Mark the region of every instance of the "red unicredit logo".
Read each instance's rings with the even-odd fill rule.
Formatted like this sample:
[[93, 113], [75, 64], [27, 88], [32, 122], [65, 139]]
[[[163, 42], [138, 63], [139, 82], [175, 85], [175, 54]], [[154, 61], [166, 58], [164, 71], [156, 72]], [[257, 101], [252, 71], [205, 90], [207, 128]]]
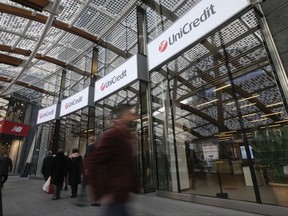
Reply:
[[165, 40], [161, 42], [159, 46], [159, 50], [160, 52], [164, 52], [167, 48], [168, 46], [168, 42]]
[[77, 104], [81, 102], [82, 102], [83, 97], [81, 96], [77, 99], [73, 99], [75, 100], [66, 103], [65, 105], [65, 109], [69, 109], [68, 108]]
[[120, 75], [116, 75], [114, 76], [109, 80], [104, 83], [101, 84], [100, 89], [102, 91], [103, 91], [110, 86], [126, 77], [127, 76], [127, 72], [125, 68], [121, 73]]
[[104, 91], [105, 87], [105, 83], [102, 83], [100, 87], [101, 91]]
[[201, 25], [217, 13], [215, 6], [212, 3], [211, 5], [205, 8], [200, 16], [195, 19], [185, 23], [180, 29], [179, 27], [179, 31], [176, 31], [172, 34], [171, 34], [167, 40], [163, 40], [160, 44], [158, 48], [159, 52], [161, 53], [165, 51], [168, 47], [169, 46], [171, 46], [177, 43], [184, 38], [185, 35], [193, 34], [194, 31]]

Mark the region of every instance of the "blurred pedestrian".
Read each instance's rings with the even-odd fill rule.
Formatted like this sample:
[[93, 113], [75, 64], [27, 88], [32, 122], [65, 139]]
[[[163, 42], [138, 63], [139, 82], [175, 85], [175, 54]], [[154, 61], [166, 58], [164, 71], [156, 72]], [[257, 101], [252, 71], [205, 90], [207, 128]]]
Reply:
[[107, 208], [104, 216], [128, 216], [129, 213], [126, 207], [126, 203], [130, 200], [130, 192], [135, 192], [136, 190], [135, 172], [134, 167], [133, 140], [133, 136], [130, 129], [136, 119], [136, 115], [133, 113], [131, 105], [123, 104], [115, 108], [114, 112], [115, 116], [115, 120], [112, 128], [104, 132], [95, 149], [88, 159], [89, 181], [92, 187], [93, 196], [96, 201], [103, 199], [107, 201]]
[[45, 181], [46, 182], [50, 176], [51, 174], [52, 169], [53, 159], [52, 151], [48, 151], [47, 156], [44, 158], [42, 166], [41, 173], [43, 174]]
[[[83, 178], [81, 195], [79, 198], [79, 203], [78, 205], [86, 206], [89, 202], [87, 191], [88, 181], [89, 172], [87, 162], [88, 164], [88, 159], [89, 157], [96, 148], [96, 145], [95, 136], [93, 135], [88, 138], [88, 144], [86, 153], [84, 156], [84, 161]], [[95, 202], [94, 204], [92, 201], [91, 205], [94, 206], [101, 206], [101, 204]]]
[[[64, 178], [64, 190], [67, 191], [68, 189], [68, 174], [66, 171]], [[69, 152], [65, 152], [64, 154], [68, 162]]]
[[52, 200], [56, 200], [60, 198], [60, 193], [63, 185], [64, 179], [65, 174], [66, 176], [67, 168], [67, 159], [64, 154], [64, 150], [63, 149], [59, 149], [58, 152], [54, 158], [52, 166], [51, 177], [51, 182], [53, 189], [53, 196]]
[[5, 187], [4, 186], [4, 184], [8, 178], [8, 173], [12, 171], [12, 161], [8, 156], [6, 153], [0, 161], [0, 174], [1, 184], [1, 188]]
[[83, 170], [83, 161], [82, 157], [79, 153], [78, 149], [76, 148], [75, 147], [72, 151], [72, 153], [68, 158], [68, 182], [71, 187], [71, 196], [69, 197], [73, 198], [77, 197], [78, 185], [79, 184], [81, 183], [81, 177]]

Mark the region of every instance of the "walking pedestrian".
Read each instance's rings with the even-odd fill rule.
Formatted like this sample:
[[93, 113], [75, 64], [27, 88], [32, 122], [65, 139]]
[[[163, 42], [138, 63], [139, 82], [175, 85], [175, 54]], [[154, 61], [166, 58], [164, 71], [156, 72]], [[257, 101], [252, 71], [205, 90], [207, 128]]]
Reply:
[[45, 180], [45, 182], [46, 182], [51, 174], [52, 169], [53, 159], [52, 151], [48, 151], [47, 156], [44, 158], [42, 166], [41, 173], [42, 173]]
[[133, 141], [133, 136], [130, 129], [136, 119], [136, 115], [133, 113], [131, 105], [126, 104], [121, 104], [114, 110], [115, 116], [115, 120], [112, 128], [104, 132], [95, 149], [88, 159], [89, 181], [92, 187], [93, 196], [96, 201], [104, 198], [107, 202], [107, 206], [105, 216], [128, 216], [129, 214], [126, 205], [130, 198], [130, 193], [131, 191], [135, 192], [136, 190], [135, 172], [134, 167]]
[[6, 153], [0, 161], [0, 174], [1, 184], [1, 188], [5, 187], [4, 186], [4, 183], [7, 181], [8, 177], [8, 173], [12, 171], [12, 161], [8, 156]]
[[81, 177], [83, 170], [83, 161], [82, 157], [79, 153], [78, 148], [77, 150], [76, 148], [72, 150], [72, 154], [68, 157], [68, 182], [71, 187], [71, 193], [72, 193], [70, 197], [73, 198], [77, 197], [78, 185], [79, 184], [81, 183]]
[[52, 166], [51, 177], [51, 182], [53, 189], [53, 195], [52, 200], [56, 200], [60, 198], [60, 193], [63, 185], [64, 179], [64, 177], [67, 171], [67, 159], [64, 154], [64, 150], [63, 149], [59, 149], [59, 150], [55, 157], [54, 158]]

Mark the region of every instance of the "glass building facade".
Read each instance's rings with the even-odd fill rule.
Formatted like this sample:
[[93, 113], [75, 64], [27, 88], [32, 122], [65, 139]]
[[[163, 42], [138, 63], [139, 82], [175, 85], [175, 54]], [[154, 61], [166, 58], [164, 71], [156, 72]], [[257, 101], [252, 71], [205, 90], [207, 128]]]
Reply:
[[[275, 197], [269, 182], [273, 181], [273, 164], [263, 158], [261, 152], [267, 151], [265, 156], [282, 164], [282, 171], [287, 162], [287, 139], [286, 135], [287, 125], [287, 105], [277, 75], [264, 39], [257, 15], [253, 9], [236, 18], [213, 34], [207, 35], [205, 39], [155, 71], [150, 71], [153, 115], [153, 138], [156, 151], [157, 181], [157, 188], [161, 190], [208, 196], [224, 196], [230, 199], [277, 204], [277, 198]], [[265, 139], [267, 149], [261, 149]], [[251, 173], [255, 178], [251, 177]]]
[[[39, 125], [23, 157], [29, 165], [29, 176], [41, 177], [42, 161], [48, 150], [64, 149], [68, 155], [75, 147], [84, 155], [88, 145], [88, 139], [92, 134], [97, 138], [112, 125], [112, 110], [119, 104], [128, 103], [132, 105], [139, 117], [134, 126], [136, 162], [141, 190], [144, 193], [155, 191], [161, 196], [193, 197], [226, 198], [231, 200], [288, 206], [287, 202], [277, 196], [274, 183], [284, 185], [288, 184], [288, 128], [287, 103], [288, 93], [285, 55], [286, 51], [283, 35], [288, 27], [288, 20], [284, 17], [275, 19], [272, 15], [288, 5], [280, 2], [255, 4], [251, 0], [251, 5], [225, 22], [154, 69], [147, 72], [149, 82], [137, 80], [89, 106]], [[89, 86], [93, 87], [96, 81], [104, 77], [126, 62], [130, 57], [139, 53], [146, 56], [149, 44], [204, 0], [154, 1], [149, 0], [135, 1], [78, 1], [68, 0], [61, 3], [62, 10], [56, 23], [51, 28], [37, 55], [37, 59], [17, 86], [12, 86], [9, 91], [30, 97], [30, 103], [46, 107], [57, 104]], [[44, 25], [37, 18], [33, 21], [21, 16], [20, 11], [17, 16], [9, 14], [9, 10], [3, 7], [0, 11], [5, 20], [15, 18], [14, 25], [24, 22], [27, 27], [27, 35], [40, 34], [34, 29], [43, 29]], [[26, 36], [18, 43], [8, 28], [0, 35], [9, 39], [6, 45], [28, 50], [35, 43], [35, 39]], [[1, 76], [6, 76], [13, 66], [5, 66], [5, 70], [1, 70]], [[15, 117], [7, 109], [3, 115], [7, 119]], [[9, 57], [19, 57], [23, 51], [17, 50]], [[20, 121], [25, 121], [25, 116], [19, 116]], [[64, 24], [59, 28], [61, 22], [68, 24], [67, 30]], [[30, 83], [24, 89], [22, 83]], [[18, 4], [10, 3], [11, 8]], [[1, 83], [5, 88], [9, 84]]]

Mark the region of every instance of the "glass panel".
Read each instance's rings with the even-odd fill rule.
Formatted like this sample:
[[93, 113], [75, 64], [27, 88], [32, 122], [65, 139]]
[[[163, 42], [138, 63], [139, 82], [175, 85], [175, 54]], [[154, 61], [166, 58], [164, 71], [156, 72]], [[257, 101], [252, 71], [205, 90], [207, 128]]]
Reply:
[[154, 190], [153, 167], [151, 157], [151, 147], [148, 136], [149, 132], [148, 116], [147, 111], [147, 83], [141, 83], [139, 81], [122, 90], [119, 91], [101, 101], [95, 103], [95, 120], [96, 124], [95, 129], [96, 139], [106, 130], [112, 127], [115, 119], [113, 114], [114, 108], [121, 104], [128, 104], [132, 105], [135, 112], [139, 117], [135, 123], [135, 125], [131, 129], [136, 139], [134, 140], [135, 156], [135, 163], [137, 166], [137, 170], [140, 184], [140, 188], [144, 193], [149, 191]]
[[[179, 177], [180, 190], [185, 193], [196, 194], [256, 202], [255, 194], [259, 190], [263, 203], [279, 204], [270, 184], [280, 178], [282, 182], [287, 181], [287, 175], [284, 179], [283, 168], [288, 163], [286, 133], [287, 113], [283, 103], [280, 90], [275, 80], [273, 68], [269, 61], [268, 55], [264, 46], [262, 34], [258, 28], [253, 28], [259, 24], [253, 11], [249, 11], [220, 30], [207, 38], [161, 68], [151, 73], [151, 77], [153, 117], [158, 175], [158, 186], [159, 190], [177, 191], [177, 173]], [[258, 187], [253, 185], [251, 177], [254, 171]], [[249, 161], [249, 153], [253, 159]]]

